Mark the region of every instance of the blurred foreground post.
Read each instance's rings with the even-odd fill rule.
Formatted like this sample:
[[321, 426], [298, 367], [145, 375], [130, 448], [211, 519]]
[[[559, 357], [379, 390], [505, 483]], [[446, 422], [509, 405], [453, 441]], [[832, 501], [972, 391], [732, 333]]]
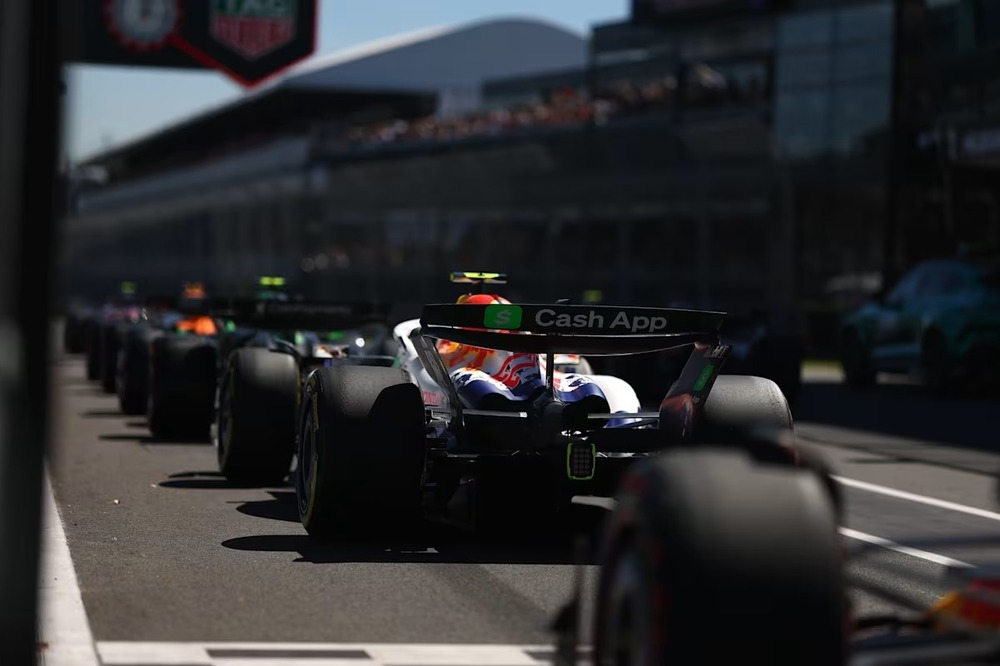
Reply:
[[56, 176], [61, 127], [60, 94], [59, 3], [40, 0], [1, 0], [0, 5], [0, 601], [0, 664], [15, 666], [35, 663], [40, 517], [43, 463], [48, 441], [48, 407], [50, 352], [50, 307], [55, 245]]

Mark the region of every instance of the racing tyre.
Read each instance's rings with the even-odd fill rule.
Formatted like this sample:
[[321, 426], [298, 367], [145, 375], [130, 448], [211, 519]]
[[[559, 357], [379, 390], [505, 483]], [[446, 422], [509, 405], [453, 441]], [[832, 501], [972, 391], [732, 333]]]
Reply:
[[161, 439], [174, 437], [188, 439], [207, 439], [213, 415], [216, 383], [216, 350], [212, 345], [196, 337], [187, 338], [183, 337], [164, 336], [154, 338], [151, 345], [149, 390], [147, 404], [147, 419], [150, 430], [154, 437]]
[[421, 495], [425, 453], [425, 419], [423, 401], [419, 390], [399, 368], [346, 366], [321, 367], [311, 374], [305, 384], [299, 422], [297, 467], [294, 476], [300, 521], [311, 536], [323, 538], [355, 536], [404, 537], [421, 519]]
[[125, 334], [127, 328], [118, 324], [112, 323], [102, 328], [99, 379], [104, 393], [116, 393], [118, 354], [121, 345], [121, 341]]
[[774, 381], [760, 377], [745, 375], [721, 375], [716, 380], [705, 402], [695, 430], [697, 440], [710, 443], [741, 442], [755, 442], [761, 439], [780, 437], [782, 433], [793, 433], [793, 420], [788, 402], [784, 394]]
[[816, 451], [804, 449], [796, 442], [793, 419], [786, 396], [774, 381], [760, 377], [741, 375], [723, 375], [718, 377], [704, 405], [700, 420], [696, 427], [696, 441], [704, 444], [733, 446], [743, 449], [758, 462], [799, 466], [814, 473], [828, 491], [839, 516], [842, 504], [839, 484], [834, 480], [829, 465]]
[[297, 421], [297, 396], [299, 388], [299, 370], [295, 359], [291, 355], [260, 348], [244, 348], [232, 353], [219, 386], [216, 444], [220, 472], [232, 482], [248, 485], [279, 485], [288, 473], [294, 452]]
[[785, 467], [758, 464], [739, 451], [676, 449], [650, 462], [633, 467], [624, 478], [607, 535], [598, 586], [594, 639], [595, 664], [667, 664], [757, 663], [778, 666], [805, 664], [839, 666], [847, 662], [846, 625], [848, 610], [842, 552], [831, 503], [814, 476]]
[[89, 381], [95, 381], [100, 380], [102, 343], [103, 331], [106, 325], [99, 321], [93, 320], [87, 324], [86, 341], [86, 376]]
[[140, 415], [145, 412], [148, 399], [150, 357], [149, 346], [156, 333], [144, 327], [133, 327], [126, 332], [118, 355], [117, 374], [117, 393], [121, 411], [127, 415]]

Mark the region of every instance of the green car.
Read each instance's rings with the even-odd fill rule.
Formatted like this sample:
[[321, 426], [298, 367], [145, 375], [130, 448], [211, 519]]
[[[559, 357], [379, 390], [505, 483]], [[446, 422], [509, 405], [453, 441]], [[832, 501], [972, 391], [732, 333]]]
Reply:
[[918, 265], [905, 275], [893, 289], [877, 300], [867, 303], [845, 320], [841, 333], [841, 357], [846, 383], [855, 386], [874, 385], [878, 372], [908, 373], [920, 377], [929, 388], [939, 391], [960, 387], [971, 381], [995, 386], [1000, 368], [1000, 260], [963, 260], [932, 260]]

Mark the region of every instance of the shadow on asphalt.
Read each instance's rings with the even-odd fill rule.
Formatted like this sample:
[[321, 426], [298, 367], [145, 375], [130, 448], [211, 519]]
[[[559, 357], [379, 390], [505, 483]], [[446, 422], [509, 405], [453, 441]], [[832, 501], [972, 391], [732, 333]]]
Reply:
[[[190, 472], [180, 472], [169, 475], [168, 480], [158, 483], [159, 487], [167, 488], [212, 490], [217, 489], [258, 489], [262, 486], [250, 484], [240, 484], [232, 482], [216, 471], [192, 471]], [[299, 520], [296, 515], [295, 521]]]
[[588, 565], [598, 565], [597, 549], [590, 545], [584, 545], [579, 556], [573, 535], [548, 535], [531, 542], [530, 537], [513, 538], [505, 541], [494, 538], [487, 539], [445, 527], [428, 526], [426, 536], [405, 541], [385, 542], [354, 542], [332, 543], [324, 542], [304, 534], [247, 536], [225, 540], [221, 545], [231, 550], [262, 552], [285, 552], [299, 555], [294, 561], [318, 564], [353, 563], [491, 564], [525, 564], [570, 565], [579, 560]]
[[[389, 542], [380, 537], [342, 542], [320, 540], [302, 533], [299, 526], [296, 534], [268, 534], [235, 538], [224, 541], [222, 545], [228, 549], [244, 551], [298, 553], [297, 562], [326, 563], [369, 562], [382, 563], [572, 564], [580, 559], [587, 564], [597, 564], [596, 536], [604, 525], [607, 514], [600, 509], [577, 507], [560, 523], [525, 528], [523, 521], [513, 521], [514, 530], [487, 529], [477, 533], [444, 524], [426, 522], [416, 536]], [[271, 499], [239, 502], [235, 510], [246, 515], [300, 525], [294, 490], [268, 490]]]
[[272, 499], [255, 501], [238, 502], [237, 511], [250, 516], [267, 519], [288, 522], [299, 523], [299, 516], [295, 501], [295, 493], [292, 489], [284, 491], [268, 491]]

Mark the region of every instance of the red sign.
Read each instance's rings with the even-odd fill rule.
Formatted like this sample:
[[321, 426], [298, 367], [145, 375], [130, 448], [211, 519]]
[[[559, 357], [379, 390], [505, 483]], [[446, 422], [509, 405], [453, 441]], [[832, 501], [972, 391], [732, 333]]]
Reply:
[[287, 44], [294, 39], [296, 32], [296, 3], [292, 0], [213, 0], [210, 19], [210, 30], [213, 37], [247, 59], [254, 60]]

